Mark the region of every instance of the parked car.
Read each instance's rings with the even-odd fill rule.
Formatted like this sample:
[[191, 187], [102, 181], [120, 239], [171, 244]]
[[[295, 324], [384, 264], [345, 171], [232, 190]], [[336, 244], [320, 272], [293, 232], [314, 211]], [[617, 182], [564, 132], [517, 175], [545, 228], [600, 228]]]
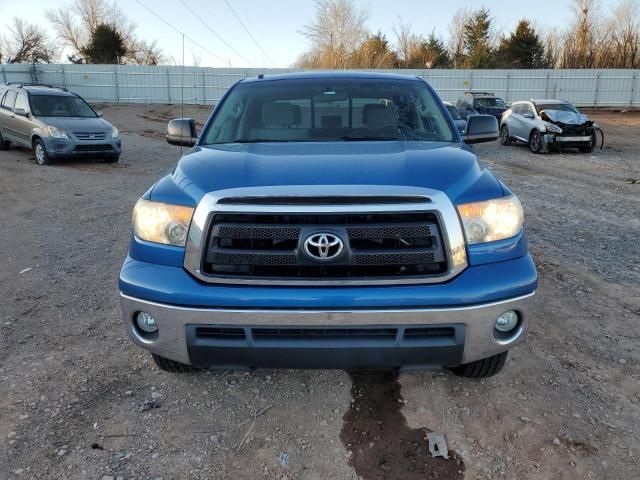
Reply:
[[468, 118], [469, 115], [478, 114], [485, 114], [494, 116], [500, 122], [502, 114], [507, 110], [507, 106], [503, 99], [496, 97], [494, 93], [486, 92], [467, 92], [459, 98], [456, 104], [457, 109], [459, 110], [463, 118]]
[[435, 91], [421, 78], [378, 73], [307, 72], [242, 79], [227, 91], [198, 136], [193, 119], [179, 119], [169, 122], [167, 141], [192, 147], [171, 171], [146, 192], [134, 207], [130, 250], [120, 272], [119, 285], [126, 329], [135, 343], [151, 352], [159, 368], [179, 372], [199, 368], [447, 368], [464, 377], [487, 377], [502, 369], [509, 349], [523, 340], [531, 322], [531, 303], [537, 284], [536, 270], [527, 247], [522, 208], [516, 196], [476, 159], [468, 144], [497, 140], [499, 128], [494, 116], [472, 115], [462, 137]]
[[24, 147], [33, 149], [36, 162], [40, 165], [50, 164], [56, 159], [66, 157], [98, 157], [109, 163], [117, 162], [121, 153], [121, 143], [118, 130], [92, 109], [81, 97], [62, 88], [40, 85], [16, 84], [0, 85], [0, 150], [7, 150], [11, 143]]
[[501, 122], [501, 144], [507, 146], [516, 141], [527, 143], [532, 153], [542, 153], [547, 151], [551, 148], [577, 148], [584, 153], [592, 152], [597, 142], [597, 125], [582, 114], [570, 103], [560, 100], [536, 100], [514, 102], [511, 107], [504, 115]]
[[449, 102], [444, 102], [444, 104], [447, 109], [460, 133], [464, 134], [466, 129], [467, 121], [463, 118], [458, 110], [454, 105]]

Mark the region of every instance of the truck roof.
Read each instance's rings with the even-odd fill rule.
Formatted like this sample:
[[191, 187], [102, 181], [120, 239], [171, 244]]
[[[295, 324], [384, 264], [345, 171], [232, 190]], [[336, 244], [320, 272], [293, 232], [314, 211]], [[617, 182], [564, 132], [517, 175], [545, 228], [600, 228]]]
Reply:
[[393, 73], [386, 73], [343, 70], [345, 71], [317, 71], [295, 72], [272, 75], [260, 75], [256, 77], [252, 77], [242, 80], [242, 82], [257, 82], [277, 80], [310, 79], [373, 79], [390, 80], [394, 79], [399, 80], [416, 80], [421, 78], [417, 76], [397, 74]]

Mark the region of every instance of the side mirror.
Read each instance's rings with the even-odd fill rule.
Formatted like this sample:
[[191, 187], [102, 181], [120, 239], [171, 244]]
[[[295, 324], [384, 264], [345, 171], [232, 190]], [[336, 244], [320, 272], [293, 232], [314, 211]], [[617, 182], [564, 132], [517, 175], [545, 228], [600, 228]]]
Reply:
[[190, 147], [194, 146], [197, 140], [197, 133], [194, 119], [190, 118], [180, 118], [169, 121], [166, 139], [169, 144], [176, 145], [186, 146]]
[[467, 120], [467, 126], [466, 133], [463, 137], [463, 141], [468, 144], [480, 143], [494, 141], [498, 138], [499, 134], [497, 119], [491, 115], [470, 115]]
[[16, 108], [14, 111], [15, 114], [23, 117], [27, 117], [27, 112], [25, 109], [21, 108]]
[[523, 114], [523, 117], [529, 119], [534, 119], [534, 114], [530, 112], [527, 112]]
[[99, 118], [103, 117], [103, 112], [101, 111], [100, 111], [96, 112], [96, 113]]

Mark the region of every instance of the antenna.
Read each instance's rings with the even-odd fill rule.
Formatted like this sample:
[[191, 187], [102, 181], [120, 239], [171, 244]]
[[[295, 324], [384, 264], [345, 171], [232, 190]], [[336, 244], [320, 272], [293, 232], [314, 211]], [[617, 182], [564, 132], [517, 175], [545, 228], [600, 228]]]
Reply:
[[181, 158], [183, 154], [183, 139], [182, 141], [184, 131], [182, 127], [184, 119], [184, 82], [185, 60], [185, 45], [184, 41], [185, 37], [184, 33], [182, 33], [182, 63], [181, 86], [181, 113], [180, 113], [182, 121], [181, 124], [181, 131], [180, 154]]

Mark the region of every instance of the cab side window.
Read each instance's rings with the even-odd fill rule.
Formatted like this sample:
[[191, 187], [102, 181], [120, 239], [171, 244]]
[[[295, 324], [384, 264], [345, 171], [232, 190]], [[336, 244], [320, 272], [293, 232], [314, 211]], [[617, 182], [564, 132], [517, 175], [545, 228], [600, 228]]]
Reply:
[[16, 92], [9, 90], [5, 95], [1, 102], [0, 107], [1, 109], [12, 111], [13, 109], [16, 97]]
[[28, 104], [26, 96], [24, 93], [19, 93], [15, 101], [15, 105], [14, 110], [21, 109], [22, 109], [26, 112], [30, 111], [28, 110]]

